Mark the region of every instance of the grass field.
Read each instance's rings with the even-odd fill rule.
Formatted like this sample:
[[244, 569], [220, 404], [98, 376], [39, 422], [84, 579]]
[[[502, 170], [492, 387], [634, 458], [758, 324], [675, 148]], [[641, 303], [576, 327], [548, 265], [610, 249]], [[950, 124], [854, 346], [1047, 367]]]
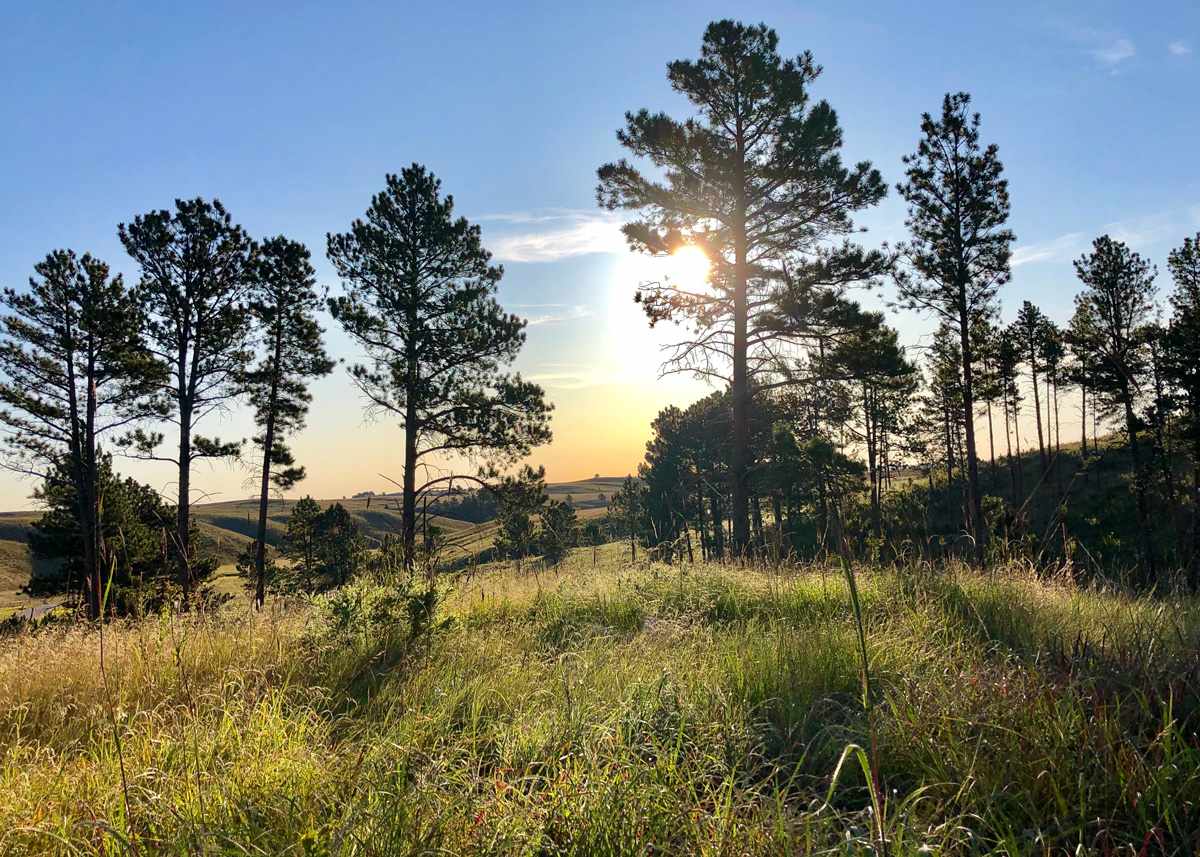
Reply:
[[[1200, 604], [1079, 591], [1011, 568], [984, 577], [953, 569], [858, 570], [871, 694], [864, 709], [857, 628], [844, 577], [837, 569], [752, 570], [715, 566], [627, 566], [621, 545], [608, 545], [594, 567], [591, 551], [578, 551], [560, 570], [492, 566], [458, 580], [439, 610], [440, 631], [412, 638], [406, 616], [377, 585], [357, 584], [331, 602], [281, 607], [254, 617], [240, 604], [217, 617], [166, 618], [110, 627], [104, 636], [107, 691], [99, 666], [100, 638], [94, 630], [49, 629], [0, 641], [0, 853], [349, 854], [869, 854], [1193, 854], [1200, 848]], [[882, 812], [876, 815], [858, 754], [837, 765], [851, 745], [863, 748]]]
[[[193, 512], [210, 554], [221, 564], [213, 584], [221, 592], [240, 591], [240, 581], [230, 579], [237, 557], [255, 535], [259, 500], [250, 498], [195, 505]], [[37, 566], [27, 542], [29, 529], [41, 513], [25, 511], [0, 513], [0, 618], [45, 602], [29, 596], [24, 590]], [[336, 502], [343, 504], [356, 519], [364, 536], [372, 543], [402, 531], [399, 498], [392, 496], [377, 496], [370, 498], [331, 498], [317, 501], [323, 506]], [[547, 496], [557, 500], [572, 499], [582, 520], [603, 513], [607, 498], [618, 490], [624, 477], [598, 477], [593, 479], [547, 484]], [[431, 516], [428, 522], [444, 531], [447, 540], [446, 559], [453, 562], [478, 555], [491, 546], [495, 533], [494, 523], [476, 524], [439, 516]], [[267, 542], [275, 545], [282, 537], [295, 500], [272, 500], [269, 509]]]

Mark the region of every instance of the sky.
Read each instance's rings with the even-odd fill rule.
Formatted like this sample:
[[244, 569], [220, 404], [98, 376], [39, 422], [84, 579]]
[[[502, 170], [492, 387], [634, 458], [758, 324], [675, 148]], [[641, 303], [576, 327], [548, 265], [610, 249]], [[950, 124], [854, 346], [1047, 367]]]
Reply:
[[[915, 148], [921, 112], [938, 110], [944, 92], [967, 90], [983, 117], [983, 138], [998, 144], [1010, 184], [1015, 245], [1013, 280], [1002, 292], [1006, 319], [1027, 298], [1065, 322], [1076, 290], [1071, 261], [1107, 231], [1164, 267], [1168, 250], [1200, 229], [1200, 109], [1200, 5], [1193, 0], [1158, 2], [963, 2], [568, 3], [66, 3], [0, 0], [0, 285], [23, 289], [35, 263], [56, 247], [90, 251], [135, 280], [136, 271], [116, 237], [116, 224], [185, 196], [218, 197], [253, 237], [285, 234], [310, 246], [322, 286], [341, 288], [324, 255], [325, 237], [360, 216], [388, 173], [418, 161], [438, 175], [506, 271], [498, 296], [505, 308], [529, 318], [528, 339], [515, 368], [543, 385], [554, 405], [554, 441], [531, 456], [553, 482], [632, 472], [641, 458], [651, 418], [665, 404], [685, 405], [710, 391], [701, 381], [659, 376], [660, 346], [670, 331], [650, 331], [631, 299], [646, 266], [624, 249], [617, 218], [595, 207], [596, 167], [623, 155], [614, 137], [626, 111], [646, 107], [686, 116], [687, 106], [665, 81], [666, 62], [696, 56], [706, 22], [727, 16], [776, 28], [784, 55], [810, 50], [825, 70], [812, 89], [839, 112], [847, 161], [871, 160], [893, 187], [902, 177], [901, 156]], [[342, 367], [316, 384], [308, 427], [291, 445], [310, 475], [298, 492], [326, 498], [389, 488], [401, 477], [402, 437], [395, 423], [368, 422]], [[250, 472], [236, 464], [200, 464], [192, 479], [213, 500], [250, 495]], [[893, 189], [883, 204], [859, 217], [867, 245], [904, 239], [904, 206]], [[253, 429], [242, 407], [200, 425], [202, 434], [247, 438]], [[0, 509], [29, 508], [32, 483], [0, 471]], [[171, 494], [173, 476], [161, 465], [119, 460], [117, 468]], [[891, 320], [916, 345], [931, 327], [929, 320], [901, 314]], [[327, 316], [329, 350], [349, 364], [358, 354]]]

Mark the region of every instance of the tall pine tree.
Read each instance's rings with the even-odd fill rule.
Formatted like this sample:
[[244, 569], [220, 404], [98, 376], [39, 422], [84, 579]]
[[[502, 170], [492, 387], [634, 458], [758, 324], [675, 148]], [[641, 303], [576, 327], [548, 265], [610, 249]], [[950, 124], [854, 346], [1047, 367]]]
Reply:
[[1085, 290], [1076, 296], [1077, 316], [1083, 326], [1079, 331], [1095, 361], [1093, 378], [1098, 392], [1123, 411], [1128, 448], [1133, 466], [1143, 583], [1153, 583], [1157, 577], [1157, 563], [1152, 541], [1148, 494], [1148, 479], [1138, 436], [1139, 423], [1135, 409], [1142, 390], [1142, 378], [1147, 368], [1147, 357], [1141, 330], [1153, 318], [1156, 268], [1124, 243], [1104, 235], [1094, 240], [1092, 252], [1082, 256], [1073, 264]]
[[624, 159], [599, 168], [598, 202], [605, 208], [638, 210], [641, 219], [623, 228], [633, 250], [664, 255], [687, 243], [699, 246], [711, 263], [710, 283], [701, 289], [677, 282], [652, 285], [638, 293], [652, 324], [665, 318], [696, 322], [696, 337], [678, 344], [669, 368], [729, 382], [733, 416], [730, 469], [734, 554], [741, 555], [749, 548], [750, 522], [747, 476], [751, 460], [751, 391], [756, 363], [753, 355], [778, 334], [755, 324], [758, 315], [773, 306], [772, 285], [782, 281], [786, 262], [794, 282], [819, 282], [831, 287], [877, 275], [887, 259], [851, 245], [831, 246], [830, 242], [856, 231], [850, 215], [883, 199], [887, 189], [878, 172], [865, 162], [848, 168], [841, 161], [842, 133], [835, 111], [825, 102], [811, 103], [808, 89], [822, 71], [807, 51], [791, 60], [780, 57], [776, 32], [723, 19], [706, 27], [699, 60], [678, 60], [667, 65], [670, 85], [693, 104], [697, 115], [683, 121], [646, 110], [628, 114], [617, 140], [635, 156], [647, 160], [656, 173], [650, 178]]
[[352, 222], [349, 232], [328, 235], [328, 256], [345, 284], [347, 293], [330, 301], [330, 311], [365, 352], [366, 362], [352, 366], [350, 376], [366, 400], [368, 413], [398, 418], [404, 432], [402, 518], [404, 562], [411, 569], [415, 560], [416, 504], [422, 493], [464, 476], [439, 475], [418, 484], [418, 472], [429, 473], [435, 461], [452, 464], [455, 458], [478, 456], [493, 464], [511, 463], [550, 439], [549, 406], [540, 387], [506, 371], [525, 341], [525, 321], [503, 311], [494, 297], [504, 269], [491, 263], [491, 255], [481, 244], [479, 227], [453, 216], [453, 197], [441, 195], [441, 182], [421, 165], [414, 164], [397, 175], [387, 175], [385, 190], [374, 196], [364, 219]]
[[909, 308], [931, 311], [958, 333], [962, 376], [961, 399], [964, 431], [968, 521], [974, 541], [974, 561], [982, 564], [987, 537], [979, 485], [975, 432], [974, 347], [973, 331], [978, 329], [977, 322], [989, 315], [999, 286], [1008, 280], [1013, 233], [1005, 227], [1011, 207], [996, 144], [981, 146], [979, 132], [980, 116], [969, 112], [970, 96], [965, 93], [945, 95], [940, 119], [924, 113], [917, 152], [905, 157], [906, 181], [897, 188], [908, 204], [907, 225], [912, 236], [902, 253], [908, 263], [897, 276], [900, 301]]
[[107, 264], [86, 254], [80, 258], [70, 250], [58, 250], [37, 264], [27, 292], [5, 289], [2, 300], [7, 313], [0, 322], [0, 421], [8, 428], [9, 467], [42, 478], [45, 492], [74, 498], [82, 548], [87, 610], [92, 619], [100, 615], [105, 546], [101, 525], [104, 503], [100, 443], [104, 436], [126, 429], [139, 420], [162, 415], [162, 402], [154, 395], [165, 376], [165, 367], [151, 356], [141, 335], [145, 319], [141, 296], [126, 289], [120, 276], [110, 277]]
[[312, 399], [307, 387], [309, 380], [329, 374], [334, 364], [325, 351], [315, 314], [321, 304], [308, 249], [302, 244], [277, 235], [258, 246], [253, 265], [253, 288], [249, 309], [257, 324], [259, 360], [243, 377], [260, 433], [255, 439], [262, 457], [258, 521], [254, 549], [256, 606], [262, 607], [265, 596], [265, 542], [269, 494], [272, 486], [283, 491], [305, 478], [304, 467], [295, 465], [294, 458], [282, 438], [302, 428]]
[[226, 458], [239, 454], [241, 445], [193, 434], [196, 425], [239, 393], [241, 377], [250, 357], [247, 340], [250, 318], [245, 306], [253, 279], [251, 241], [218, 200], [176, 200], [174, 210], [151, 211], [119, 226], [119, 238], [141, 270], [139, 288], [150, 316], [145, 331], [153, 353], [168, 366], [170, 375], [162, 390], [171, 404], [171, 419], [179, 429], [174, 455], [160, 455], [155, 451], [165, 438], [161, 433], [138, 432], [134, 446], [142, 457], [173, 463], [177, 470], [177, 516], [174, 540], [185, 604], [190, 596], [193, 579], [193, 550], [190, 521], [192, 465], [196, 460]]

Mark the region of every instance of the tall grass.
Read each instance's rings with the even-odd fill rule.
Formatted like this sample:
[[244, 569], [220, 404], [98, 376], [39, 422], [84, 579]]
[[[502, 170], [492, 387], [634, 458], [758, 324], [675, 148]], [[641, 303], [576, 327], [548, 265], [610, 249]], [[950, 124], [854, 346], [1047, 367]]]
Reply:
[[[414, 638], [400, 617], [391, 623], [369, 583], [339, 601], [255, 616], [235, 610], [218, 617], [169, 617], [109, 628], [104, 635], [112, 715], [105, 701], [94, 631], [47, 629], [0, 643], [0, 854], [66, 853], [409, 854], [441, 853], [604, 854], [963, 853], [1191, 854], [1200, 848], [1200, 605], [1076, 590], [1001, 569], [986, 578], [959, 571], [853, 569], [857, 599], [839, 569], [769, 571], [702, 566], [628, 568], [613, 556], [593, 570], [590, 550], [560, 571], [534, 579], [500, 567], [460, 583], [441, 609], [450, 624]], [[865, 747], [869, 764], [845, 764], [834, 774], [847, 746]], [[359, 624], [347, 604], [372, 605]], [[128, 776], [128, 813], [121, 788], [121, 756]]]

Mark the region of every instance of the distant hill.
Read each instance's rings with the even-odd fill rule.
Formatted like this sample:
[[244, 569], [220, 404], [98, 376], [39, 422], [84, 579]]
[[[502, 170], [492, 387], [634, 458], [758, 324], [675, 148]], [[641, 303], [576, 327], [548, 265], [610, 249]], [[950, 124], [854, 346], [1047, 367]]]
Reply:
[[[194, 505], [193, 512], [202, 536], [227, 573], [231, 571], [238, 555], [253, 538], [257, 524], [257, 497]], [[29, 529], [41, 514], [35, 511], [0, 513], [0, 619], [9, 609], [26, 607], [31, 601], [22, 591], [37, 568], [28, 543]], [[327, 498], [317, 500], [323, 506], [336, 502], [346, 507], [357, 521], [361, 531], [369, 540], [378, 542], [386, 535], [399, 533], [401, 528], [401, 509], [399, 495], [387, 494], [367, 497]], [[554, 500], [566, 500], [569, 496], [583, 519], [602, 514], [608, 498], [619, 489], [625, 477], [597, 477], [591, 479], [547, 484], [547, 494]], [[448, 553], [464, 556], [476, 554], [490, 547], [495, 533], [495, 522], [474, 523], [433, 515], [428, 523], [443, 530], [450, 546]], [[296, 500], [271, 500], [268, 517], [267, 544], [278, 545]]]

